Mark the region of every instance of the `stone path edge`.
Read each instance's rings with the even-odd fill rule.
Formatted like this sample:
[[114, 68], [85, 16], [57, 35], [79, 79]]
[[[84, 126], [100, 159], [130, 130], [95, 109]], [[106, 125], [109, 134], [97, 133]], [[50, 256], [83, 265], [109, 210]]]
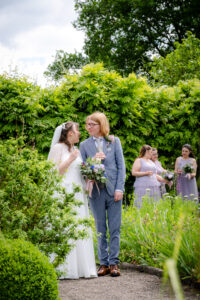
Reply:
[[155, 275], [161, 278], [163, 274], [163, 270], [158, 268], [144, 265], [130, 264], [132, 263], [121, 262], [119, 266], [120, 269], [129, 270], [136, 270], [142, 272], [149, 273], [147, 274]]
[[[140, 265], [123, 262], [122, 261], [119, 265], [119, 268], [123, 270], [135, 270], [157, 276], [160, 278], [161, 278], [163, 274], [163, 270], [158, 268], [144, 265]], [[182, 284], [184, 285], [188, 285], [198, 290], [200, 290], [200, 282], [195, 282], [191, 280], [181, 280]]]

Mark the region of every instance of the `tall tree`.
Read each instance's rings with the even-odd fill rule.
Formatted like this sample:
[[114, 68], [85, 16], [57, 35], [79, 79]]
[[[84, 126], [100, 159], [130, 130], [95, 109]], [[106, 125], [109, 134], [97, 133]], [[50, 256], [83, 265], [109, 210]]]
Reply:
[[185, 37], [186, 31], [190, 31], [196, 35], [196, 37], [200, 37], [200, 6], [198, 0], [137, 0], [75, 0], [75, 8], [78, 14], [78, 18], [74, 24], [76, 28], [85, 32], [86, 36], [84, 48], [84, 52], [92, 62], [103, 61], [106, 68], [113, 68], [123, 74], [140, 71], [144, 67], [145, 63], [151, 60], [152, 55], [164, 56], [173, 50], [175, 41], [180, 42]]
[[68, 53], [63, 50], [57, 50], [56, 53], [54, 60], [51, 64], [48, 65], [47, 69], [44, 73], [44, 75], [48, 77], [52, 77], [55, 81], [57, 81], [63, 77], [65, 75], [69, 74], [70, 72], [75, 73], [84, 65], [85, 65], [89, 62], [88, 58], [82, 55], [82, 53], [74, 52], [76, 53]]
[[200, 39], [195, 38], [195, 36], [188, 32], [188, 39], [183, 39], [182, 43], [175, 42], [176, 49], [166, 56], [165, 58], [163, 57], [156, 58], [151, 65], [152, 67], [150, 71], [151, 76], [155, 82], [162, 85], [164, 84], [174, 86], [172, 85], [176, 85], [179, 80], [186, 80], [191, 79], [197, 77], [200, 81]]

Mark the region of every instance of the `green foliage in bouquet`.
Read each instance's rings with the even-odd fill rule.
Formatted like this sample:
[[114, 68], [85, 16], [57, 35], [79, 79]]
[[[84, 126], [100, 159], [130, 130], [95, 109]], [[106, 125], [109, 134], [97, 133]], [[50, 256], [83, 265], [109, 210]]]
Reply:
[[183, 172], [187, 174], [188, 173], [193, 173], [194, 169], [195, 168], [191, 165], [193, 164], [188, 164], [190, 163], [186, 164], [183, 166]]
[[5, 300], [19, 300], [23, 299], [38, 300], [58, 300], [58, 290], [57, 277], [54, 268], [46, 256], [39, 251], [37, 247], [30, 243], [22, 240], [10, 240], [4, 239], [1, 235], [0, 240], [0, 287], [1, 285], [0, 294], [0, 299]]
[[95, 180], [97, 182], [102, 183], [106, 183], [107, 179], [108, 179], [107, 174], [105, 171], [105, 167], [101, 162], [101, 160], [95, 159], [88, 157], [90, 158], [87, 158], [86, 162], [82, 162], [81, 167], [81, 172], [84, 178], [91, 180]]
[[[81, 205], [75, 198], [75, 194], [67, 194], [62, 186], [60, 185], [61, 177], [51, 164], [38, 155], [37, 151], [26, 148], [22, 139], [16, 140], [8, 140], [0, 143], [0, 171], [1, 175], [0, 186], [0, 229], [7, 238], [22, 238], [31, 242], [36, 245], [48, 256], [54, 252], [55, 256], [54, 266], [58, 265], [70, 251], [72, 246], [72, 241], [86, 236], [86, 230], [81, 230], [79, 224], [83, 224], [83, 228], [85, 229], [84, 225], [88, 225], [88, 220], [77, 220], [75, 209], [77, 205]], [[76, 188], [75, 193], [80, 189]]]

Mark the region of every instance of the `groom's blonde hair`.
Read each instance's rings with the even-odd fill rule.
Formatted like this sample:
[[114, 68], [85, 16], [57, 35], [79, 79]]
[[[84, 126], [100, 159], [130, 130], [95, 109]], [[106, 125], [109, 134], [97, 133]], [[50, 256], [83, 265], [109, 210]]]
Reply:
[[110, 129], [108, 120], [104, 113], [99, 112], [97, 111], [90, 115], [86, 118], [86, 123], [90, 120], [92, 120], [100, 125], [100, 131], [102, 136], [106, 136], [109, 135]]

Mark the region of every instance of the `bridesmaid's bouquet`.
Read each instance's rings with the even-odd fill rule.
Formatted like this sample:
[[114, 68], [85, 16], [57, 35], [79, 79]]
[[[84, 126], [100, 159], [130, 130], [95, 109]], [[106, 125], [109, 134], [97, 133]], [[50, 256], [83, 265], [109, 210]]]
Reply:
[[185, 164], [182, 169], [185, 174], [186, 174], [185, 177], [190, 180], [191, 178], [191, 173], [195, 172], [194, 171], [194, 169], [192, 165], [192, 164], [188, 163], [189, 164]]
[[183, 166], [183, 171], [185, 174], [192, 173], [193, 173], [194, 169], [192, 165], [193, 164], [188, 164], [190, 163], [186, 164]]
[[163, 173], [162, 177], [166, 180], [169, 181], [169, 182], [174, 180], [174, 173], [169, 171], [168, 171], [164, 173]]
[[105, 170], [105, 166], [100, 162], [102, 161], [97, 159], [91, 158], [87, 158], [86, 162], [82, 162], [81, 167], [81, 173], [86, 181], [86, 191], [88, 191], [90, 198], [91, 196], [94, 182], [96, 185], [99, 192], [98, 183], [105, 184], [108, 178], [107, 174]]
[[173, 172], [169, 171], [166, 172], [162, 174], [162, 179], [163, 177], [166, 181], [167, 179], [167, 183], [170, 188], [171, 188], [171, 187], [173, 184], [174, 177], [175, 177]]

